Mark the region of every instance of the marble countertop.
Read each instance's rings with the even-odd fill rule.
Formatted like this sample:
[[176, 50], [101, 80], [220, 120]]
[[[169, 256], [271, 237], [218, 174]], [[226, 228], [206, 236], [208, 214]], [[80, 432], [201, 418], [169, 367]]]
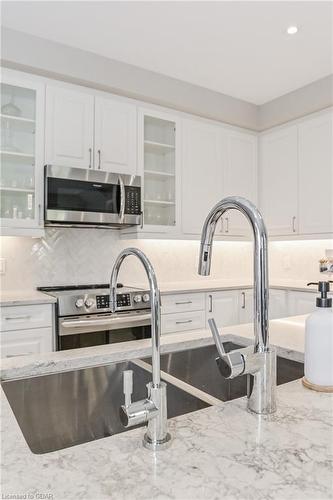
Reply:
[[[252, 284], [246, 281], [224, 280], [218, 280], [202, 277], [198, 277], [196, 280], [171, 282], [159, 282], [160, 294], [184, 293], [212, 291], [240, 289], [252, 288]], [[56, 302], [55, 298], [45, 293], [34, 290], [15, 290], [11, 291], [2, 291], [0, 295], [0, 306], [27, 305], [50, 303]], [[270, 288], [283, 289], [291, 289], [300, 291], [317, 292], [316, 286], [307, 287], [305, 281], [301, 280], [297, 281], [293, 280], [277, 280], [270, 282]], [[148, 283], [142, 283], [134, 282], [127, 285], [145, 289]]]
[[[59, 372], [91, 366], [95, 366], [145, 357], [151, 355], [151, 339], [140, 340], [85, 348], [3, 359], [0, 368], [0, 380], [6, 380]], [[270, 320], [270, 343], [277, 347], [277, 353], [287, 358], [303, 362], [304, 344], [304, 328], [307, 315]], [[212, 344], [213, 340], [210, 330], [198, 330], [179, 333], [166, 334], [161, 337], [161, 352], [164, 353]], [[253, 344], [253, 323], [225, 327], [219, 331], [224, 341], [231, 340], [247, 345]]]
[[169, 420], [169, 430], [172, 436], [170, 448], [154, 454], [141, 446], [143, 430], [139, 429], [43, 455], [37, 455], [30, 452], [7, 401], [2, 393], [2, 498], [50, 498], [54, 500], [84, 499], [145, 500], [150, 499], [167, 500], [209, 500], [214, 499], [241, 500], [246, 499], [271, 500], [332, 499], [332, 411], [333, 395], [313, 392], [303, 387], [299, 380], [277, 387], [278, 408], [275, 414], [267, 416], [258, 416], [247, 411], [245, 398], [214, 406]]
[[[197, 279], [188, 281], [166, 282], [159, 282], [159, 287], [161, 294], [200, 292], [225, 290], [242, 289], [252, 288], [253, 284], [247, 281], [223, 280], [212, 279], [208, 277], [198, 277]], [[316, 286], [307, 287], [307, 282], [302, 280], [273, 280], [270, 283], [270, 288], [281, 289], [288, 289], [311, 292], [317, 292]], [[140, 288], [145, 288], [148, 284], [142, 282], [140, 283], [136, 282], [134, 283], [129, 283], [130, 286], [134, 286]]]
[[0, 298], [0, 306], [8, 306], [27, 305], [44, 304], [48, 304], [55, 303], [56, 299], [49, 295], [39, 291], [35, 290], [14, 290], [12, 291], [1, 291]]

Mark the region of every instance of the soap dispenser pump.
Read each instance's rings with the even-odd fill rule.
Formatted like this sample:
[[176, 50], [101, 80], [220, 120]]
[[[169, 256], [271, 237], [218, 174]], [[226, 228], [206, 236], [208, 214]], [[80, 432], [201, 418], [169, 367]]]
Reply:
[[326, 296], [330, 290], [330, 281], [320, 281], [317, 283], [308, 283], [308, 285], [318, 285], [318, 290], [321, 296], [316, 298], [317, 310], [307, 318], [305, 328], [305, 357], [304, 362], [305, 376], [302, 383], [307, 387], [314, 390], [325, 392], [333, 392], [333, 321], [332, 298]]

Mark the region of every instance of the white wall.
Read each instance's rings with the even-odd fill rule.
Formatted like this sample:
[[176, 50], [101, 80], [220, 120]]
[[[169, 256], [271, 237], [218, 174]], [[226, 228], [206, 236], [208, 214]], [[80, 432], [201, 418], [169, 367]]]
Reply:
[[98, 89], [122, 95], [238, 126], [260, 131], [326, 108], [333, 105], [333, 74], [328, 76], [264, 104], [259, 106], [195, 85], [188, 83], [131, 65], [116, 61], [82, 50], [3, 27], [1, 31], [2, 38], [1, 57], [3, 66]]
[[[2, 290], [21, 290], [34, 288], [41, 285], [95, 283], [108, 282], [115, 257], [123, 247], [133, 245], [142, 249], [152, 261], [160, 282], [188, 281], [200, 279], [197, 274], [197, 266], [199, 241], [172, 241], [144, 240], [128, 241], [120, 240], [117, 232], [105, 230], [77, 229], [48, 229], [45, 238], [39, 239], [12, 237], [1, 237], [2, 256], [6, 259], [6, 274], [2, 276]], [[282, 280], [310, 281], [319, 279], [318, 261], [324, 254], [326, 248], [333, 247], [333, 242], [328, 240], [311, 241], [273, 242], [269, 245], [270, 282]], [[211, 279], [225, 279], [237, 282], [250, 282], [252, 278], [252, 245], [248, 242], [215, 242], [214, 247]], [[132, 283], [145, 280], [139, 263], [133, 258], [124, 265], [120, 278], [123, 282]]]

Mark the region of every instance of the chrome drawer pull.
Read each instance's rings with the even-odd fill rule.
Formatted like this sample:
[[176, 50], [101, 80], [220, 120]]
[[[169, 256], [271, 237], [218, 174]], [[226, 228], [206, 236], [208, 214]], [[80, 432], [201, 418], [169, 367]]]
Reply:
[[35, 354], [34, 352], [26, 352], [28, 353], [13, 354], [9, 354], [4, 357], [6, 358], [11, 358], [23, 356]]
[[3, 318], [7, 321], [14, 320], [20, 320], [29, 319], [32, 317], [29, 315], [23, 315], [21, 316], [11, 317], [7, 317]]
[[176, 321], [176, 324], [181, 324], [192, 323], [193, 320], [191, 319], [187, 320], [181, 321]]
[[181, 305], [192, 304], [192, 301], [183, 301], [181, 302], [177, 302], [174, 304], [178, 305]]

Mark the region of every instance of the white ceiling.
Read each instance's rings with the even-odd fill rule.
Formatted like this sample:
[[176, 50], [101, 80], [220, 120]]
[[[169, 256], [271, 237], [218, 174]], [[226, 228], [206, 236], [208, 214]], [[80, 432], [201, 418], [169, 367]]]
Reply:
[[[107, 2], [91, 1], [43, 2], [12, 2], [2, 2], [2, 24], [7, 27], [35, 35], [131, 64], [198, 85], [257, 104], [261, 104], [325, 76], [333, 72], [332, 2], [309, 1], [215, 2]], [[300, 27], [296, 36], [288, 36], [285, 32], [286, 28], [294, 23]]]

